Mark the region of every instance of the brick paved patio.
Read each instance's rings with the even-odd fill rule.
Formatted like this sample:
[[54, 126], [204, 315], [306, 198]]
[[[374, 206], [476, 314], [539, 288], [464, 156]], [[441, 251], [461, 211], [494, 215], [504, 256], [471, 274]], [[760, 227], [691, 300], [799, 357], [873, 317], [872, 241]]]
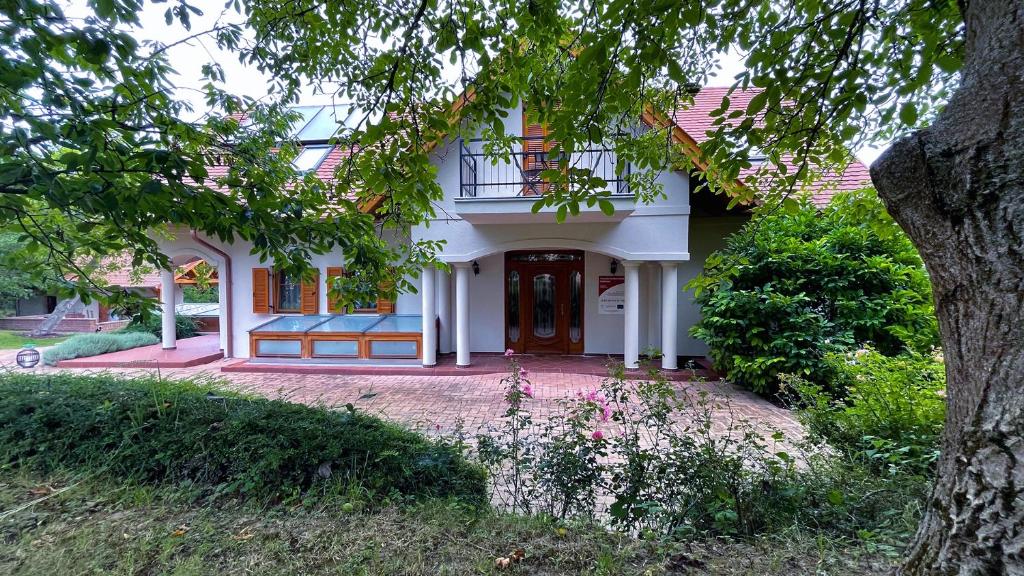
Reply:
[[[448, 432], [461, 423], [470, 433], [488, 424], [496, 424], [505, 410], [500, 382], [503, 373], [461, 376], [265, 374], [259, 373], [224, 373], [220, 367], [237, 360], [226, 359], [200, 366], [159, 370], [160, 376], [166, 378], [200, 377], [219, 380], [228, 388], [273, 398], [282, 398], [298, 402], [342, 406], [350, 402], [359, 409], [423, 430]], [[716, 429], [725, 430], [734, 417], [783, 431], [790, 438], [801, 436], [802, 428], [790, 412], [725, 382], [676, 382], [680, 391], [706, 391], [716, 403]], [[536, 395], [529, 407], [538, 421], [557, 407], [557, 401], [574, 395], [577, 391], [595, 389], [603, 381], [601, 376], [531, 371], [530, 376]], [[15, 368], [13, 350], [0, 353], [0, 366]], [[158, 374], [156, 369], [108, 369], [112, 372], [132, 374]], [[77, 373], [103, 373], [97, 369], [69, 369], [35, 368], [39, 372], [62, 370]]]

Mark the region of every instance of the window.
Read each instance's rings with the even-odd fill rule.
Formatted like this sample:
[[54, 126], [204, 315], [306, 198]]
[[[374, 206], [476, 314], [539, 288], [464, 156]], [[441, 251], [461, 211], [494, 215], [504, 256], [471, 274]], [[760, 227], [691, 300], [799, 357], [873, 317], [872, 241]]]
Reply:
[[570, 308], [569, 331], [570, 342], [576, 344], [580, 342], [582, 338], [582, 274], [579, 270], [570, 272], [569, 301]]
[[508, 307], [507, 311], [508, 337], [509, 342], [514, 343], [518, 342], [520, 333], [519, 271], [514, 270], [509, 273], [508, 280], [507, 297]]
[[302, 285], [299, 279], [290, 276], [282, 272], [275, 273], [275, 298], [276, 312], [281, 313], [299, 313], [301, 309], [302, 291]]
[[317, 169], [330, 151], [332, 146], [309, 146], [302, 149], [293, 160], [292, 163], [296, 170], [300, 172], [306, 172]]
[[533, 335], [539, 338], [550, 338], [556, 335], [556, 302], [555, 289], [556, 285], [555, 276], [551, 274], [539, 274], [534, 276], [533, 282], [534, 286], [533, 303]]

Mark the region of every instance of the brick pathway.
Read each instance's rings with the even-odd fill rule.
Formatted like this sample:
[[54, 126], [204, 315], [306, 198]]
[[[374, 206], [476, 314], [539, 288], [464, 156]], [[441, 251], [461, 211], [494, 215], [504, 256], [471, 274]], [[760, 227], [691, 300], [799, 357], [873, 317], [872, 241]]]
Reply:
[[[225, 386], [239, 391], [311, 404], [321, 403], [330, 406], [342, 406], [350, 402], [359, 409], [429, 432], [449, 432], [460, 424], [471, 433], [483, 426], [497, 424], [505, 409], [500, 381], [504, 374], [460, 376], [393, 376], [233, 373], [220, 372], [221, 366], [238, 360], [227, 359], [196, 367], [159, 370], [160, 376], [166, 378], [194, 377], [219, 380]], [[672, 383], [681, 391], [706, 391], [716, 406], [715, 430], [724, 433], [734, 418], [745, 419], [762, 427], [781, 430], [790, 438], [802, 437], [802, 430], [792, 413], [725, 382]], [[577, 391], [595, 389], [603, 378], [591, 375], [531, 372], [530, 377], [536, 395], [529, 405], [537, 421], [558, 408], [557, 401], [574, 396]], [[0, 367], [14, 367], [14, 351], [0, 352]], [[126, 374], [157, 374], [155, 369], [108, 369], [112, 372]], [[58, 369], [78, 373], [103, 373], [97, 369]], [[57, 369], [36, 367], [37, 372], [49, 372]]]

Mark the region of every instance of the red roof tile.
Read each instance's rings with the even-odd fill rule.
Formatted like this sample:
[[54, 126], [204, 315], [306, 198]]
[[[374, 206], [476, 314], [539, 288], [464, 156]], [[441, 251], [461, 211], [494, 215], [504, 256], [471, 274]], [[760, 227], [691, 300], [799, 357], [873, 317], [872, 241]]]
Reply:
[[[123, 288], [155, 288], [161, 286], [160, 272], [147, 265], [133, 269], [130, 256], [110, 256], [103, 259], [96, 269], [88, 274], [89, 278], [95, 282]], [[76, 274], [67, 274], [66, 278], [70, 281], [74, 281], [78, 278]]]
[[[723, 98], [729, 93], [730, 87], [704, 87], [695, 95], [693, 105], [676, 110], [673, 116], [675, 123], [700, 144], [709, 139], [709, 132], [713, 132], [716, 128], [713, 124], [716, 118], [709, 114], [722, 106]], [[867, 167], [854, 158], [842, 174], [827, 173], [807, 190], [816, 205], [824, 207], [837, 192], [856, 190], [871, 184]], [[754, 88], [745, 90], [736, 89], [729, 96], [729, 110], [745, 110], [751, 99], [762, 90]], [[741, 174], [741, 179], [746, 179], [760, 169], [753, 168]]]

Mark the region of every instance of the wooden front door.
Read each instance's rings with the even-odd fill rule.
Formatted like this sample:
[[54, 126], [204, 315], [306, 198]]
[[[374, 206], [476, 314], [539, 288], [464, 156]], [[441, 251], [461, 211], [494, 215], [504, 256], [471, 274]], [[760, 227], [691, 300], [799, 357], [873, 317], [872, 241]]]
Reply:
[[583, 352], [583, 253], [579, 251], [545, 251], [541, 252], [511, 252], [506, 254], [506, 346], [520, 353], [552, 353], [563, 354]]

